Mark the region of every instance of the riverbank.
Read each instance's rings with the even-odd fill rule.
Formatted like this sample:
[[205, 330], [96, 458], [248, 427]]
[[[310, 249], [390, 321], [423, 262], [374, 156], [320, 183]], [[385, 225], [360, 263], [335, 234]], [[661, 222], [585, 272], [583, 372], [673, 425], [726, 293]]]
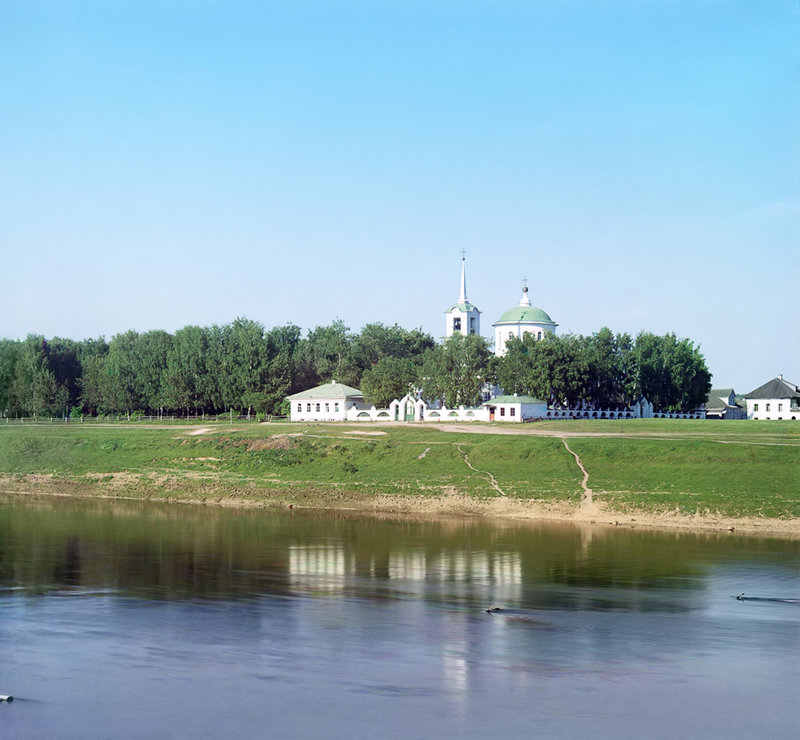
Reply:
[[0, 427], [0, 492], [176, 501], [221, 506], [321, 508], [373, 514], [419, 517], [459, 516], [570, 521], [616, 526], [748, 532], [800, 537], [800, 433], [791, 423], [638, 421], [566, 422], [523, 425], [426, 426], [422, 425], [259, 424], [191, 426], [84, 425]]

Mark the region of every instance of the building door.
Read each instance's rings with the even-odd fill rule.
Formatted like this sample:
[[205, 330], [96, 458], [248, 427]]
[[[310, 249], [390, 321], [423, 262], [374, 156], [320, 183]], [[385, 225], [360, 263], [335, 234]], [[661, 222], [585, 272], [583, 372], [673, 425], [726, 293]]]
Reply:
[[414, 421], [415, 417], [414, 405], [412, 402], [408, 401], [405, 408], [405, 421]]

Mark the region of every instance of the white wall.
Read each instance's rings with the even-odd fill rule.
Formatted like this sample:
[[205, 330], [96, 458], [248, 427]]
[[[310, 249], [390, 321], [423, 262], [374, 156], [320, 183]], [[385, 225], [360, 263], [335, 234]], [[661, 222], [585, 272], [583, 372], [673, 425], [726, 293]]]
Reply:
[[543, 324], [508, 324], [495, 327], [495, 353], [498, 357], [506, 355], [506, 343], [511, 335], [521, 340], [525, 333], [532, 333], [537, 339], [544, 338], [545, 333], [554, 333], [551, 325]]
[[758, 420], [800, 420], [800, 410], [791, 411], [791, 400], [787, 398], [781, 399], [746, 399], [747, 411], [747, 418]]

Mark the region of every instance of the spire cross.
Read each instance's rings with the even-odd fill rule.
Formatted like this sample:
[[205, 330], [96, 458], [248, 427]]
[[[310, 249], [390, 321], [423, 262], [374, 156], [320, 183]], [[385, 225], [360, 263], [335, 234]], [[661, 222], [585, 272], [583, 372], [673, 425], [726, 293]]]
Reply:
[[528, 280], [527, 276], [523, 276], [522, 280], [524, 288], [525, 287], [527, 287]]
[[462, 249], [461, 252], [462, 257], [462, 261], [466, 260], [465, 259], [466, 250], [464, 249]]

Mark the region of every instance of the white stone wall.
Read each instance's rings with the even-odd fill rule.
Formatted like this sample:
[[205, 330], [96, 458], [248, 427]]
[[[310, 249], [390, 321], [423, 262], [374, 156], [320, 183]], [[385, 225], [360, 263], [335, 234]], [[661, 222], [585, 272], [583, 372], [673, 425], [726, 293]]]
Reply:
[[525, 333], [533, 334], [536, 339], [543, 339], [546, 333], [554, 333], [551, 325], [526, 323], [527, 324], [508, 324], [495, 327], [494, 344], [496, 356], [500, 357], [506, 355], [506, 343], [511, 336], [521, 339]]
[[791, 399], [784, 398], [782, 399], [746, 399], [747, 411], [747, 418], [757, 420], [800, 420], [800, 410], [791, 408]]

